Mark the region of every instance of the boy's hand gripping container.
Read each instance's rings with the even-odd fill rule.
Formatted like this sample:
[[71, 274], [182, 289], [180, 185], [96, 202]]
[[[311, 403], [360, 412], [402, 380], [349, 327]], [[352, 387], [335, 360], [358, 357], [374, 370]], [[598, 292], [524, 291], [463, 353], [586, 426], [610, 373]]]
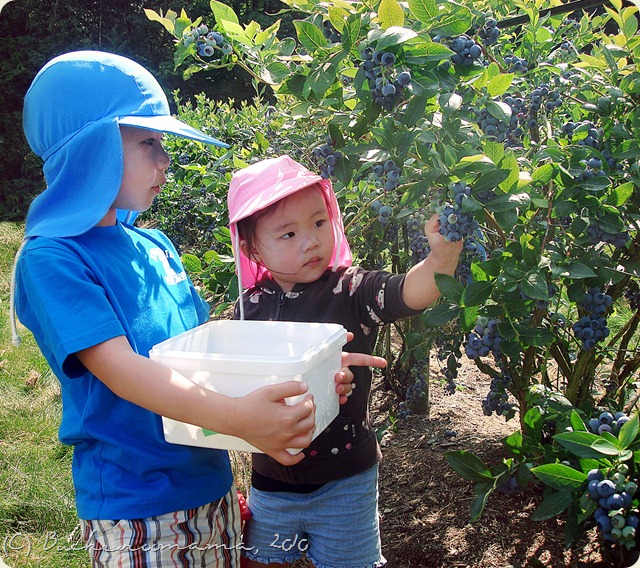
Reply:
[[[184, 375], [199, 385], [230, 397], [240, 397], [266, 385], [294, 380], [307, 383], [316, 405], [314, 438], [326, 428], [338, 414], [339, 402], [334, 376], [340, 370], [342, 346], [346, 343], [346, 331], [340, 324], [220, 320], [207, 323], [155, 345], [150, 352], [149, 357]], [[163, 417], [164, 436], [167, 442], [222, 449], [256, 452], [260, 451], [240, 438], [210, 431], [197, 426]], [[287, 404], [294, 404], [302, 400], [306, 394], [286, 399]], [[301, 451], [290, 449], [291, 453]]]

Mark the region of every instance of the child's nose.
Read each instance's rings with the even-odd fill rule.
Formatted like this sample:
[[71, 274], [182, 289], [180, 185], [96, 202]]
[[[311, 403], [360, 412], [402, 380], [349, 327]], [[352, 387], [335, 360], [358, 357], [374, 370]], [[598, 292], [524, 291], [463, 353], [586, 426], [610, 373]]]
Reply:
[[158, 163], [159, 169], [164, 170], [168, 168], [171, 163], [171, 159], [163, 147], [162, 146], [158, 159]]
[[320, 243], [319, 239], [315, 236], [314, 235], [310, 235], [306, 238], [305, 243], [305, 250], [311, 250], [318, 247]]

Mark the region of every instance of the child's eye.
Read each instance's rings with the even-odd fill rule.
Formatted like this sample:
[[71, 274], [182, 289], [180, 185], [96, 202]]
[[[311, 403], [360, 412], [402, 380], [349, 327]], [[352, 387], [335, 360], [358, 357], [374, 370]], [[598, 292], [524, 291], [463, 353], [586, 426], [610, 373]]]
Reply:
[[148, 145], [151, 146], [158, 141], [154, 138], [148, 138], [150, 139], [146, 139], [143, 143]]
[[315, 227], [318, 228], [322, 227], [327, 221], [326, 219], [320, 219], [315, 222]]
[[280, 237], [283, 239], [289, 239], [294, 237], [295, 235], [295, 233], [293, 232], [289, 232], [284, 234]]

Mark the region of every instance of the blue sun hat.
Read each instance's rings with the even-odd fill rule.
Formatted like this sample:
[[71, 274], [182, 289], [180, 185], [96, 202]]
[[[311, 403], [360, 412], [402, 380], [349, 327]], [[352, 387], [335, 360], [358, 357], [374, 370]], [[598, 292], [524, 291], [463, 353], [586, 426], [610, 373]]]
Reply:
[[[228, 145], [172, 117], [166, 96], [152, 74], [136, 62], [118, 55], [96, 51], [75, 51], [53, 58], [37, 74], [25, 96], [23, 126], [28, 143], [34, 152], [44, 160], [43, 170], [48, 186], [31, 204], [26, 220], [25, 237], [69, 237], [81, 235], [96, 225], [107, 213], [117, 196], [123, 175], [123, 149], [119, 126], [123, 125], [163, 132], [222, 147]], [[129, 212], [118, 211], [118, 219], [125, 219]], [[129, 219], [138, 213], [130, 212]]]

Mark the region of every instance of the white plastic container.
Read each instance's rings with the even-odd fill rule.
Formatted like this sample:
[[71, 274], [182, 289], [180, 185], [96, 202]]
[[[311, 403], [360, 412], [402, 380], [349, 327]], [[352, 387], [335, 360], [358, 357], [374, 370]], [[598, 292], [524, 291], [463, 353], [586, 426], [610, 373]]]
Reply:
[[[197, 384], [230, 397], [240, 397], [266, 385], [293, 380], [307, 382], [316, 405], [314, 438], [326, 428], [338, 414], [339, 396], [336, 392], [334, 376], [340, 370], [342, 346], [346, 343], [346, 330], [339, 324], [222, 320], [212, 321], [155, 345], [148, 356], [179, 372]], [[239, 438], [206, 430], [200, 427], [163, 417], [163, 428], [166, 441], [173, 443], [231, 450], [258, 452], [256, 448]], [[287, 404], [294, 404], [303, 399], [306, 394], [286, 399]], [[295, 454], [300, 449], [290, 449]]]

